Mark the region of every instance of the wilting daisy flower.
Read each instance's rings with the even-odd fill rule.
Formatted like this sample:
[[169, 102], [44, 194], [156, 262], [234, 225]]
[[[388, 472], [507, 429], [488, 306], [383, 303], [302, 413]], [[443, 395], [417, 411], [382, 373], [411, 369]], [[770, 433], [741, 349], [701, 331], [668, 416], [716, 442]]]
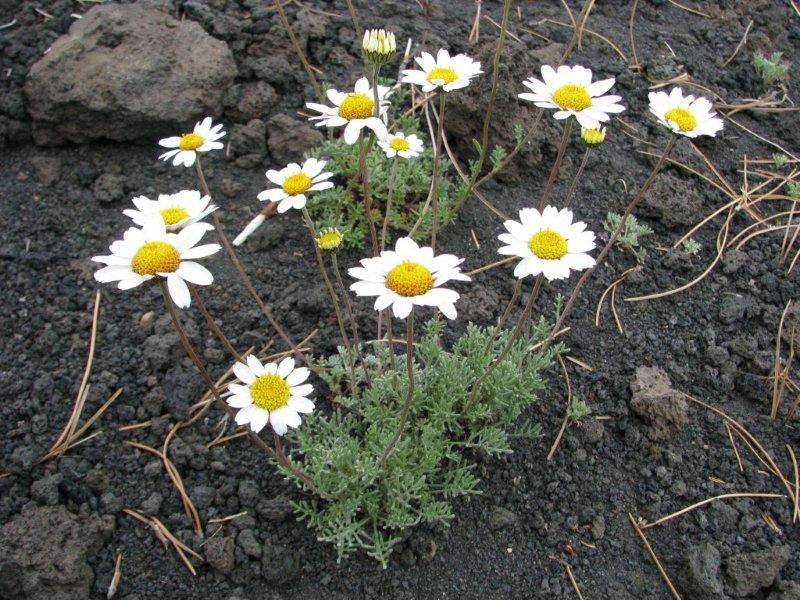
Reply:
[[683, 96], [682, 88], [676, 87], [671, 90], [669, 94], [665, 92], [653, 92], [649, 93], [650, 110], [658, 119], [661, 123], [676, 133], [692, 138], [702, 135], [714, 136], [723, 129], [723, 122], [712, 109], [712, 104], [708, 99], [691, 95]]
[[185, 308], [190, 305], [190, 294], [186, 282], [202, 285], [210, 285], [213, 281], [213, 276], [206, 268], [192, 260], [209, 256], [221, 249], [219, 244], [196, 245], [208, 230], [206, 224], [196, 223], [189, 225], [177, 233], [168, 232], [162, 220], [151, 220], [141, 229], [134, 227], [128, 229], [121, 240], [116, 241], [110, 245], [111, 256], [94, 256], [92, 260], [107, 265], [93, 274], [96, 280], [103, 283], [118, 281], [118, 289], [127, 290], [156, 277], [165, 278], [171, 298], [178, 307]]
[[435, 59], [430, 53], [424, 52], [414, 59], [423, 70], [404, 70], [401, 82], [420, 86], [423, 92], [427, 93], [440, 89], [446, 92], [466, 87], [475, 76], [482, 73], [481, 64], [464, 54], [458, 54], [451, 57], [448, 51], [440, 48]]
[[355, 267], [348, 270], [349, 275], [360, 280], [349, 287], [358, 296], [377, 296], [374, 308], [379, 311], [392, 306], [395, 317], [406, 318], [412, 310], [413, 305], [437, 307], [448, 318], [453, 320], [456, 316], [455, 302], [460, 298], [458, 292], [440, 287], [449, 280], [470, 281], [469, 277], [460, 272], [460, 265], [464, 260], [453, 255], [445, 254], [434, 257], [431, 247], [420, 247], [409, 237], [397, 239], [395, 250], [383, 250], [378, 257], [361, 259], [361, 267]]
[[262, 364], [255, 356], [249, 355], [244, 362], [236, 362], [233, 367], [233, 372], [241, 383], [233, 383], [228, 386], [229, 396], [226, 401], [232, 407], [239, 409], [234, 420], [240, 425], [249, 425], [254, 432], [259, 432], [269, 423], [278, 435], [284, 435], [289, 427], [296, 428], [301, 424], [300, 414], [311, 413], [314, 408], [314, 403], [306, 397], [313, 391], [313, 385], [304, 382], [308, 379], [310, 372], [306, 367], [296, 368], [294, 359], [290, 357], [285, 358], [279, 363]]
[[326, 94], [333, 106], [329, 107], [318, 103], [306, 103], [307, 107], [322, 114], [310, 117], [311, 121], [317, 121], [316, 126], [338, 127], [345, 126], [344, 139], [347, 144], [354, 144], [358, 139], [361, 132], [365, 127], [371, 129], [379, 139], [384, 139], [388, 133], [384, 121], [389, 102], [385, 99], [390, 91], [389, 87], [378, 85], [378, 101], [380, 105], [380, 118], [375, 116], [374, 93], [366, 77], [362, 77], [356, 82], [353, 93], [346, 93], [331, 89], [327, 90]]
[[559, 66], [557, 70], [545, 64], [541, 69], [542, 81], [532, 77], [522, 83], [533, 93], [520, 93], [519, 98], [530, 101], [540, 108], [557, 109], [553, 116], [557, 119], [566, 119], [571, 116], [575, 116], [580, 125], [589, 129], [599, 129], [601, 123], [610, 120], [610, 113], [622, 113], [626, 109], [619, 103], [622, 97], [614, 95], [602, 96], [615, 84], [615, 78], [610, 78], [592, 83], [592, 73], [590, 69], [580, 66]]
[[519, 214], [520, 222], [509, 220], [503, 223], [508, 232], [499, 235], [499, 241], [509, 244], [498, 249], [499, 254], [517, 256], [521, 258], [514, 271], [514, 275], [521, 279], [528, 275], [542, 274], [549, 280], [568, 278], [570, 270], [582, 270], [593, 266], [596, 260], [586, 253], [595, 248], [595, 234], [586, 230], [586, 224], [582, 222], [572, 222], [573, 214], [568, 208], [559, 210], [552, 206], [546, 206], [542, 212], [532, 208], [522, 209]]
[[212, 117], [207, 117], [196, 124], [192, 132], [159, 140], [159, 146], [172, 149], [159, 156], [161, 160], [167, 161], [173, 158], [173, 165], [177, 166], [182, 164], [187, 167], [191, 167], [195, 162], [197, 152], [205, 152], [223, 148], [223, 143], [218, 141], [227, 134], [222, 130], [223, 124], [212, 125]]
[[397, 132], [388, 135], [386, 139], [378, 141], [378, 145], [382, 148], [387, 157], [391, 158], [399, 155], [401, 158], [410, 158], [419, 156], [423, 148], [423, 143], [414, 133], [407, 136], [402, 132]]
[[258, 199], [262, 201], [278, 202], [278, 212], [283, 213], [292, 208], [301, 209], [307, 204], [306, 192], [326, 190], [334, 187], [333, 181], [326, 181], [334, 175], [330, 172], [322, 172], [327, 161], [320, 161], [314, 158], [308, 158], [301, 167], [298, 163], [291, 163], [279, 171], [275, 170], [269, 170], [265, 173], [268, 180], [281, 187], [265, 190], [258, 194]]
[[131, 200], [137, 209], [124, 209], [122, 213], [129, 217], [139, 226], [144, 226], [149, 220], [161, 218], [169, 231], [176, 231], [202, 219], [218, 208], [214, 205], [210, 205], [210, 196], [202, 196], [198, 190], [183, 190], [176, 193], [159, 195], [158, 200], [153, 201], [144, 196], [135, 197]]

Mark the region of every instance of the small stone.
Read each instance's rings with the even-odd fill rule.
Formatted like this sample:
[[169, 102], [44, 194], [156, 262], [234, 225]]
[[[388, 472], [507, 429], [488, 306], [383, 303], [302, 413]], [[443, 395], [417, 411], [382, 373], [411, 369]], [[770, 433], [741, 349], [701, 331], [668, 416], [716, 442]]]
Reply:
[[489, 515], [488, 525], [491, 530], [496, 531], [515, 526], [518, 521], [518, 516], [513, 512], [503, 507], [494, 507]]
[[31, 485], [31, 495], [33, 499], [42, 504], [52, 506], [58, 504], [59, 496], [59, 485], [63, 479], [63, 475], [59, 473], [44, 477]]
[[189, 494], [195, 505], [198, 509], [203, 510], [211, 507], [214, 501], [215, 493], [216, 493], [214, 488], [209, 486], [199, 485], [192, 488]]
[[30, 161], [34, 168], [38, 181], [45, 186], [51, 186], [59, 182], [61, 178], [61, 161], [54, 157], [39, 155], [31, 158]]
[[259, 119], [253, 119], [246, 124], [236, 124], [231, 128], [230, 139], [230, 146], [231, 154], [235, 157], [239, 157], [255, 155], [257, 161], [266, 156], [266, 144], [267, 130], [265, 122]]
[[724, 600], [725, 596], [720, 576], [721, 556], [716, 547], [709, 543], [705, 543], [688, 548], [687, 559], [688, 576], [685, 582], [686, 589], [691, 592], [691, 597], [704, 598], [711, 600]]
[[125, 186], [126, 180], [124, 176], [110, 173], [103, 173], [95, 181], [93, 185], [93, 193], [96, 200], [102, 203], [111, 203], [121, 200], [125, 194]]
[[260, 558], [262, 552], [261, 545], [255, 535], [254, 531], [251, 529], [242, 530], [237, 537], [237, 543], [248, 556]]
[[218, 535], [209, 538], [205, 544], [205, 558], [212, 567], [223, 574], [229, 574], [233, 571], [235, 564], [235, 543], [233, 537], [225, 537]]
[[257, 506], [257, 512], [260, 516], [272, 521], [280, 522], [285, 520], [291, 516], [293, 509], [288, 499], [281, 497], [262, 499]]
[[143, 512], [149, 515], [158, 515], [163, 501], [163, 497], [159, 492], [154, 492], [141, 504], [141, 508]]
[[270, 154], [275, 161], [282, 165], [302, 159], [303, 153], [321, 144], [324, 138], [321, 132], [313, 127], [286, 114], [280, 113], [270, 118], [267, 124], [268, 138], [267, 142]]
[[639, 366], [636, 370], [635, 378], [630, 385], [632, 393], [630, 403], [631, 409], [648, 423], [648, 436], [655, 441], [664, 441], [670, 439], [676, 431], [682, 428], [688, 420], [687, 403], [681, 392], [672, 388], [671, 382], [666, 372], [658, 367]]
[[592, 520], [591, 531], [592, 535], [595, 540], [599, 540], [603, 538], [605, 534], [606, 527], [605, 518], [601, 515], [599, 515]]
[[261, 495], [258, 485], [252, 480], [242, 480], [239, 485], [238, 490], [238, 495], [241, 505], [245, 507], [254, 507], [257, 503]]
[[736, 597], [742, 597], [757, 593], [763, 588], [771, 586], [792, 555], [791, 547], [787, 545], [773, 547], [759, 551], [735, 555], [728, 558], [725, 565], [725, 578], [726, 584], [731, 594]]

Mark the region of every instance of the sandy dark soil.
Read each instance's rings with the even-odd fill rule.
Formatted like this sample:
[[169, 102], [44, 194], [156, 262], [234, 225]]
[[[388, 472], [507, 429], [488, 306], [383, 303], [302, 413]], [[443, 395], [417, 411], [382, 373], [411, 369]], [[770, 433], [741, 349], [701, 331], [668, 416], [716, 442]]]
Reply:
[[[745, 473], [741, 473], [721, 417], [681, 399], [677, 389], [729, 413], [747, 427], [775, 457], [786, 474], [792, 472], [785, 444], [800, 448], [797, 422], [770, 421], [768, 382], [779, 318], [788, 300], [800, 298], [797, 270], [787, 277], [778, 234], [758, 236], [737, 252], [728, 253], [701, 283], [666, 299], [629, 304], [623, 298], [674, 288], [695, 278], [713, 259], [719, 218], [694, 236], [703, 248], [696, 257], [665, 251], [693, 224], [729, 200], [721, 192], [682, 169], [667, 166], [638, 214], [653, 228], [644, 265], [618, 289], [617, 304], [625, 332], [620, 336], [607, 309], [595, 328], [594, 309], [605, 287], [636, 262], [631, 254], [615, 251], [582, 292], [565, 338], [572, 355], [592, 370], [567, 362], [573, 393], [586, 400], [593, 415], [567, 431], [552, 462], [545, 459], [562, 420], [567, 389], [557, 367], [528, 417], [542, 424], [542, 438], [515, 442], [515, 453], [498, 460], [478, 456], [483, 495], [456, 502], [455, 518], [446, 526], [411, 530], [385, 570], [363, 554], [336, 565], [335, 552], [293, 517], [287, 502], [300, 496], [245, 438], [207, 449], [217, 432], [217, 411], [179, 434], [169, 451], [206, 526], [205, 540], [196, 536], [161, 462], [124, 444], [127, 439], [160, 448], [173, 422], [182, 419], [204, 389], [165, 319], [157, 289], [104, 290], [86, 416], [120, 387], [124, 393], [92, 428], [103, 433], [56, 461], [37, 463], [67, 422], [85, 363], [95, 284], [89, 257], [103, 252], [129, 223], [121, 213], [131, 196], [195, 186], [192, 172], [157, 162], [156, 138], [133, 143], [107, 142], [51, 147], [34, 146], [22, 86], [32, 64], [89, 4], [66, 0], [0, 1], [0, 34], [0, 198], [3, 216], [0, 381], [4, 390], [0, 424], [0, 596], [47, 598], [105, 597], [118, 553], [124, 555], [118, 598], [544, 598], [575, 597], [561, 561], [568, 563], [587, 598], [671, 598], [668, 590], [629, 521], [628, 513], [652, 520], [717, 494], [786, 491], [739, 442]], [[622, 117], [633, 129], [611, 126], [607, 143], [590, 160], [575, 203], [578, 216], [597, 231], [608, 209], [622, 211], [629, 194], [640, 186], [654, 164], [636, 150], [658, 151], [668, 138], [646, 111], [648, 86], [684, 71], [731, 103], [762, 94], [749, 61], [753, 49], [782, 50], [797, 71], [800, 18], [789, 2], [691, 2], [706, 18], [660, 0], [639, 3], [635, 32], [640, 71], [633, 71], [608, 45], [588, 36], [571, 61], [613, 77], [628, 108]], [[684, 598], [800, 598], [799, 536], [788, 499], [747, 499], [717, 502], [647, 532], [654, 549]], [[242, 261], [259, 289], [296, 340], [318, 327], [313, 352], [330, 352], [336, 332], [301, 221], [289, 213], [271, 220], [242, 250]], [[239, 68], [238, 84], [259, 79], [251, 59], [261, 53], [284, 58], [292, 68], [275, 76], [276, 100], [264, 119], [296, 112], [313, 93], [288, 44], [263, 47], [264, 35], [281, 37], [278, 17], [254, 0], [179, 1], [177, 11], [228, 43]], [[363, 25], [386, 26], [428, 50], [443, 46], [477, 55], [467, 40], [475, 7], [471, 1], [433, 2], [430, 16], [409, 0], [356, 4]], [[299, 2], [337, 15], [314, 14], [313, 28], [293, 3], [286, 7], [313, 62], [333, 85], [355, 80], [358, 48], [344, 2]], [[204, 163], [226, 230], [236, 232], [260, 207], [255, 199], [267, 167], [279, 166], [273, 149], [244, 161], [218, 153]], [[280, 344], [220, 253], [208, 263], [217, 278], [213, 290], [202, 290], [209, 307], [238, 348]], [[566, 44], [571, 30], [541, 20], [569, 21], [561, 2], [514, 3], [508, 54], [516, 57], [503, 76], [520, 79], [537, 71], [549, 43], [527, 30]], [[548, 121], [502, 182], [486, 185], [485, 194], [506, 214], [536, 202], [556, 151], [559, 130]], [[473, 199], [439, 241], [442, 249], [465, 257], [468, 270], [495, 260], [500, 221]], [[728, 122], [722, 136], [696, 143], [737, 191], [741, 185], [741, 158], [769, 158], [775, 149]], [[512, 292], [510, 270], [494, 269], [466, 287], [459, 308], [462, 322], [447, 325], [452, 336], [469, 320], [488, 323]], [[796, 113], [740, 113], [735, 119], [783, 147], [796, 150], [800, 126]], [[194, 575], [142, 524], [121, 512], [125, 507], [155, 516], [205, 558]], [[586, 25], [629, 52], [629, 2], [601, 1], [594, 8]], [[194, 308], [182, 314], [212, 373], [221, 374], [231, 363]], [[653, 406], [640, 403], [631, 385], [657, 374], [660, 368], [670, 379]], [[577, 139], [570, 148], [553, 199], [562, 199], [583, 152]], [[567, 292], [574, 280], [545, 288], [538, 310], [550, 312], [556, 292]], [[674, 156], [711, 173], [683, 139]], [[753, 20], [748, 43], [726, 68], [721, 67]], [[497, 29], [484, 20], [480, 45], [492, 48]], [[500, 111], [496, 128], [511, 131], [516, 114]], [[498, 22], [501, 2], [486, 0], [482, 12]], [[221, 527], [207, 520], [243, 511], [249, 513]], [[232, 127], [241, 117], [229, 105], [221, 120]], [[363, 324], [374, 320], [367, 302], [357, 304]], [[122, 433], [118, 427], [151, 420], [152, 426]], [[353, 265], [364, 252], [347, 251], [340, 262]], [[173, 1], [143, 2], [176, 13]], [[792, 99], [800, 98], [796, 76], [786, 90]], [[751, 223], [741, 214], [732, 221], [737, 231]], [[484, 99], [464, 96], [479, 112]]]

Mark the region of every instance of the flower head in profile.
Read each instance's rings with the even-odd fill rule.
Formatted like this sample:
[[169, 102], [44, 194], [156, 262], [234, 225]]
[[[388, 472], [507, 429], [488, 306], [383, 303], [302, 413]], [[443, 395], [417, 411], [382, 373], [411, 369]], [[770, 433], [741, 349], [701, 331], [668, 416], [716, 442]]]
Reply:
[[337, 228], [327, 227], [320, 230], [315, 237], [315, 241], [317, 245], [321, 250], [330, 251], [334, 251], [340, 248], [343, 242], [344, 238], [343, 234]]
[[536, 209], [526, 208], [519, 211], [520, 221], [508, 220], [504, 224], [507, 231], [499, 236], [499, 240], [507, 245], [499, 248], [498, 253], [505, 255], [517, 256], [522, 259], [515, 267], [514, 275], [521, 279], [529, 275], [543, 275], [547, 280], [563, 279], [567, 278], [571, 270], [583, 270], [593, 266], [596, 260], [586, 253], [595, 248], [595, 234], [586, 230], [586, 224], [582, 222], [573, 222], [573, 213], [567, 208], [559, 210], [552, 206], [548, 206], [541, 213]]
[[314, 403], [306, 397], [313, 392], [313, 385], [305, 383], [311, 373], [307, 367], [295, 367], [295, 360], [291, 357], [284, 358], [279, 364], [275, 362], [264, 364], [253, 355], [249, 355], [244, 362], [234, 363], [233, 371], [240, 383], [231, 383], [228, 387], [229, 395], [226, 400], [229, 406], [239, 409], [234, 419], [238, 425], [249, 425], [254, 432], [259, 432], [269, 423], [277, 435], [284, 435], [289, 427], [296, 428], [301, 424], [300, 414], [311, 413], [314, 409]]
[[415, 60], [422, 70], [408, 69], [403, 71], [401, 82], [413, 84], [419, 86], [423, 92], [427, 93], [439, 90], [446, 92], [466, 87], [474, 77], [482, 73], [480, 62], [475, 61], [465, 54], [458, 54], [451, 57], [447, 50], [441, 48], [435, 58], [431, 53], [423, 52]]
[[377, 65], [384, 64], [392, 60], [396, 53], [396, 39], [394, 33], [385, 31], [384, 29], [369, 29], [364, 32], [362, 43], [362, 53], [366, 61]]
[[187, 133], [177, 136], [160, 139], [159, 145], [171, 149], [159, 156], [159, 159], [167, 161], [172, 159], [174, 167], [182, 164], [187, 167], [194, 165], [198, 152], [205, 152], [223, 148], [223, 143], [218, 140], [225, 136], [226, 132], [222, 130], [223, 124], [213, 125], [211, 117], [207, 117], [196, 124], [192, 132]]
[[423, 143], [414, 133], [407, 136], [402, 132], [397, 132], [388, 135], [385, 140], [379, 140], [378, 144], [389, 159], [398, 156], [405, 158], [411, 158], [419, 156], [423, 149]]
[[323, 171], [327, 161], [321, 161], [314, 158], [309, 158], [301, 165], [292, 162], [281, 170], [267, 170], [266, 175], [268, 180], [279, 187], [265, 190], [258, 194], [258, 199], [262, 201], [278, 202], [278, 213], [283, 213], [292, 208], [301, 209], [306, 205], [307, 200], [306, 193], [333, 188], [333, 182], [328, 181], [334, 173]]
[[164, 223], [168, 231], [177, 231], [191, 224], [199, 221], [217, 209], [217, 206], [210, 204], [210, 196], [202, 196], [198, 190], [183, 190], [176, 193], [159, 195], [158, 200], [151, 200], [144, 196], [134, 197], [132, 201], [136, 208], [123, 210], [123, 214], [131, 218], [136, 225], [143, 226], [149, 221], [160, 218]]
[[677, 87], [668, 92], [653, 92], [649, 93], [650, 110], [658, 119], [661, 124], [671, 129], [674, 133], [693, 138], [703, 135], [715, 136], [724, 126], [723, 122], [712, 109], [713, 105], [707, 98], [690, 95], [684, 96], [681, 88]]
[[397, 239], [395, 250], [383, 250], [378, 257], [361, 259], [361, 267], [355, 267], [348, 270], [350, 276], [359, 280], [349, 287], [358, 296], [377, 296], [374, 308], [379, 311], [392, 306], [394, 315], [399, 318], [407, 318], [414, 305], [437, 307], [448, 319], [454, 319], [457, 315], [454, 303], [460, 298], [457, 292], [440, 286], [451, 280], [470, 281], [469, 277], [461, 273], [459, 265], [465, 260], [446, 253], [435, 257], [430, 247], [420, 247], [409, 237]]
[[189, 307], [191, 298], [186, 282], [201, 285], [210, 285], [213, 281], [213, 276], [206, 268], [193, 260], [209, 256], [219, 251], [220, 245], [215, 243], [196, 246], [208, 229], [207, 224], [197, 223], [189, 225], [177, 233], [168, 232], [163, 220], [151, 220], [141, 229], [134, 227], [128, 229], [121, 240], [116, 241], [110, 245], [111, 256], [94, 256], [91, 260], [107, 265], [95, 272], [95, 279], [101, 283], [118, 281], [118, 289], [127, 290], [156, 277], [165, 278], [172, 301], [180, 308]]
[[588, 129], [582, 126], [581, 131], [581, 137], [586, 144], [590, 146], [600, 145], [605, 141], [606, 133], [606, 128], [604, 127], [597, 129]]
[[378, 85], [378, 101], [380, 105], [380, 117], [375, 116], [375, 101], [374, 92], [366, 77], [362, 77], [355, 84], [353, 92], [348, 93], [330, 89], [325, 93], [333, 106], [309, 102], [305, 106], [321, 114], [310, 117], [311, 121], [317, 121], [316, 126], [338, 127], [344, 126], [344, 141], [351, 145], [356, 142], [364, 128], [372, 130], [379, 139], [385, 139], [387, 132], [384, 120], [389, 102], [386, 98], [390, 91], [389, 87]]
[[519, 93], [519, 98], [530, 101], [540, 108], [555, 109], [554, 118], [560, 120], [574, 116], [582, 127], [589, 129], [599, 129], [602, 123], [610, 120], [610, 114], [622, 113], [625, 109], [619, 102], [622, 97], [614, 95], [604, 95], [615, 83], [614, 77], [592, 83], [592, 73], [590, 69], [580, 66], [559, 66], [557, 70], [545, 64], [541, 69], [542, 80], [532, 77], [522, 83], [532, 93]]

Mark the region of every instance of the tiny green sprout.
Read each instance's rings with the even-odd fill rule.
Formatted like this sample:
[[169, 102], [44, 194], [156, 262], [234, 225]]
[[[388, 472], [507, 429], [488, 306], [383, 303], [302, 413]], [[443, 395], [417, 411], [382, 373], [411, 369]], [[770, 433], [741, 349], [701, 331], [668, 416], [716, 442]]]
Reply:
[[[640, 238], [652, 234], [653, 230], [649, 227], [639, 222], [633, 215], [629, 215], [626, 220], [623, 228], [616, 241], [616, 245], [622, 249], [627, 250], [633, 253], [639, 263], [643, 262], [645, 255], [644, 249], [639, 249], [640, 245]], [[606, 217], [603, 223], [603, 229], [611, 236], [618, 228], [622, 220], [622, 216], [617, 213], [609, 212]]]
[[507, 151], [501, 146], [495, 146], [492, 150], [490, 156], [490, 160], [492, 167], [492, 172], [496, 172], [501, 169], [505, 160], [507, 156]]
[[800, 200], [800, 183], [789, 181], [786, 186], [787, 192], [790, 197], [795, 200]]
[[591, 414], [591, 409], [583, 400], [573, 396], [568, 412], [568, 417], [571, 422], [577, 422]]
[[783, 52], [774, 52], [768, 57], [760, 52], [756, 52], [753, 56], [753, 65], [758, 75], [760, 76], [765, 87], [769, 87], [778, 81], [786, 79], [790, 65], [782, 62]]
[[784, 166], [789, 163], [789, 158], [785, 155], [781, 153], [774, 153], [772, 156], [773, 163], [779, 168]]
[[700, 252], [701, 246], [695, 239], [691, 237], [683, 241], [683, 248], [686, 253], [692, 256], [695, 256]]
[[515, 142], [517, 146], [521, 145], [521, 144], [525, 137], [525, 131], [521, 124], [516, 124], [513, 129]]

